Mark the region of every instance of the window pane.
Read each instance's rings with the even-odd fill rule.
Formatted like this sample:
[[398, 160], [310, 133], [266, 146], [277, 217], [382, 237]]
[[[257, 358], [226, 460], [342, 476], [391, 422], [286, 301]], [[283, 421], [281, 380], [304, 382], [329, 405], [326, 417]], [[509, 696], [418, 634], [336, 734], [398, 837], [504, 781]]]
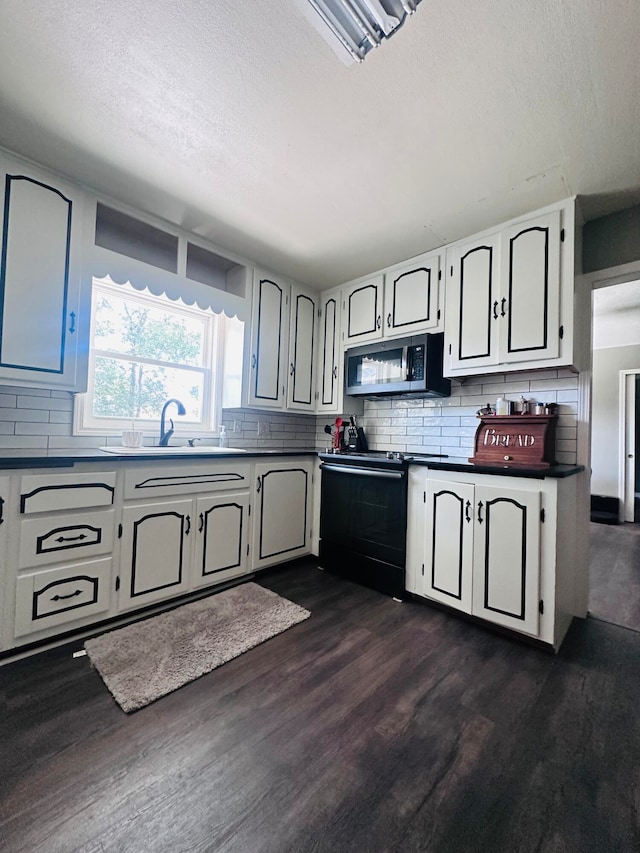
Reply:
[[177, 426], [182, 423], [200, 423], [203, 419], [204, 375], [200, 372], [161, 367], [98, 356], [95, 363], [95, 375], [92, 413], [94, 417], [105, 417], [147, 420], [154, 420], [160, 417], [162, 407], [167, 399], [174, 397], [183, 402], [188, 414], [183, 417], [174, 417]]
[[95, 348], [138, 357], [195, 366], [202, 366], [205, 335], [205, 321], [164, 308], [149, 301], [145, 304], [138, 300], [106, 292], [94, 287], [94, 313], [95, 331], [93, 344]]

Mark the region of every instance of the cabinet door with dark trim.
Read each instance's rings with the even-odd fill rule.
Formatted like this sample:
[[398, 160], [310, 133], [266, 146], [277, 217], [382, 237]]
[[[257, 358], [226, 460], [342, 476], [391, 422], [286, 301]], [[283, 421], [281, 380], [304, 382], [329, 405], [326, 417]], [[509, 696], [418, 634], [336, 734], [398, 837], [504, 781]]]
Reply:
[[100, 511], [57, 514], [47, 514], [28, 518], [22, 521], [20, 527], [20, 547], [18, 565], [20, 569], [69, 561], [102, 554], [110, 554], [113, 546], [114, 522], [114, 509]]
[[19, 575], [16, 584], [16, 603], [14, 633], [16, 638], [61, 627], [76, 622], [84, 624], [109, 610], [111, 600], [112, 560], [108, 558], [79, 562], [42, 571]]
[[[8, 383], [18, 383], [41, 387], [57, 387], [72, 390], [83, 390], [76, 378], [76, 356], [80, 321], [85, 322], [79, 315], [80, 269], [83, 194], [81, 190], [44, 171], [2, 154], [0, 161], [0, 379]], [[25, 330], [37, 330], [34, 335]]]
[[254, 537], [252, 567], [256, 568], [281, 562], [310, 552], [311, 546], [310, 539], [312, 480], [312, 462], [304, 460], [255, 465], [256, 489], [254, 501]]
[[540, 543], [540, 518], [541, 492], [479, 485], [475, 487], [474, 519], [473, 614], [496, 623], [534, 636], [538, 636], [539, 622]]
[[340, 291], [334, 291], [322, 294], [320, 302], [317, 383], [317, 412], [322, 413], [340, 413], [342, 378], [342, 351], [340, 337], [340, 326], [341, 308]]
[[345, 345], [354, 345], [381, 338], [383, 334], [382, 314], [383, 310], [383, 275], [377, 275], [367, 280], [345, 286], [343, 290], [343, 341]]
[[472, 605], [473, 540], [474, 526], [473, 519], [474, 497], [474, 486], [470, 484], [428, 480], [425, 497], [426, 510], [424, 530], [425, 534], [425, 559], [423, 567], [422, 594], [467, 613], [471, 613]]
[[455, 246], [447, 254], [447, 284], [445, 342], [445, 359], [452, 376], [456, 373], [477, 372], [476, 368], [496, 364], [499, 360], [500, 282], [499, 269], [500, 234], [496, 234]]
[[196, 503], [195, 558], [193, 581], [193, 587], [215, 584], [245, 574], [248, 569], [249, 493], [244, 494], [228, 494], [223, 496], [198, 498]]
[[315, 357], [317, 338], [317, 314], [318, 296], [293, 284], [291, 292], [291, 300], [289, 350], [289, 363], [287, 389], [287, 409], [313, 412], [315, 405], [314, 395], [315, 389]]
[[256, 270], [254, 275], [251, 336], [251, 346], [249, 372], [249, 405], [281, 410], [285, 403], [286, 377], [286, 361], [288, 349], [288, 329], [290, 284], [272, 275]]
[[384, 300], [384, 337], [408, 336], [428, 331], [434, 331], [443, 326], [439, 306], [439, 288], [441, 273], [441, 252], [436, 252], [413, 259], [410, 263], [392, 268], [385, 273]]
[[507, 228], [502, 235], [502, 290], [499, 309], [501, 324], [500, 330], [502, 362], [521, 362], [558, 357], [560, 344], [560, 211], [553, 212]]
[[191, 499], [161, 501], [124, 508], [121, 555], [120, 597], [119, 602], [121, 609], [128, 609], [168, 598], [187, 591], [189, 587], [191, 559], [191, 545], [194, 529], [192, 514], [193, 503]]

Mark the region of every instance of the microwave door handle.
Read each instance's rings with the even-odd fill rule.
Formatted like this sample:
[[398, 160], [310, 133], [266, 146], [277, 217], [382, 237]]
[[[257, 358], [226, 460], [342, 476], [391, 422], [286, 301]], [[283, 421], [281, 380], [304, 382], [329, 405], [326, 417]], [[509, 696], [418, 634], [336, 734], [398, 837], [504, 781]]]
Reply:
[[411, 370], [411, 366], [409, 362], [409, 347], [405, 345], [402, 349], [402, 370], [404, 377], [404, 381], [410, 381], [411, 378], [410, 374]]

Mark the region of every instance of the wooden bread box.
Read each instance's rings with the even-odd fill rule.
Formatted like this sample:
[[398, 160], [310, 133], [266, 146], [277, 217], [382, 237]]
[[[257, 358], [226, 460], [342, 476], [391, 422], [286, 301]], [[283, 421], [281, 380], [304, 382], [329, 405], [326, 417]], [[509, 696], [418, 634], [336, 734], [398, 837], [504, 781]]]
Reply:
[[555, 438], [557, 415], [514, 414], [502, 416], [492, 415], [482, 416], [474, 439], [474, 455], [468, 460], [472, 463], [497, 465], [508, 467], [547, 468], [555, 464]]

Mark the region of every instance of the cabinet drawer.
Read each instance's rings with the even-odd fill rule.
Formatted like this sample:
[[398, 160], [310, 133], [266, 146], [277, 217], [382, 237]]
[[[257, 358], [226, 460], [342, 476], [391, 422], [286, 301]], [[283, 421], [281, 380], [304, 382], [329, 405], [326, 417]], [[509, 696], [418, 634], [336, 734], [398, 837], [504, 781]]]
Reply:
[[96, 512], [89, 512], [33, 518], [23, 521], [21, 525], [19, 563], [19, 569], [85, 558], [96, 555], [111, 553], [114, 530], [114, 509]]
[[19, 637], [82, 619], [107, 611], [110, 605], [111, 573], [111, 558], [105, 558], [18, 577], [16, 592], [15, 636]]
[[29, 514], [106, 506], [113, 504], [116, 472], [96, 472], [84, 474], [39, 475], [27, 475], [22, 477], [20, 496], [20, 514]]
[[125, 471], [124, 496], [126, 500], [137, 499], [146, 499], [176, 495], [188, 495], [205, 492], [209, 493], [228, 490], [241, 490], [249, 488], [250, 478], [250, 463], [239, 463], [232, 460], [212, 462], [205, 461], [197, 463], [192, 462], [178, 466], [156, 465], [148, 465], [132, 466]]

